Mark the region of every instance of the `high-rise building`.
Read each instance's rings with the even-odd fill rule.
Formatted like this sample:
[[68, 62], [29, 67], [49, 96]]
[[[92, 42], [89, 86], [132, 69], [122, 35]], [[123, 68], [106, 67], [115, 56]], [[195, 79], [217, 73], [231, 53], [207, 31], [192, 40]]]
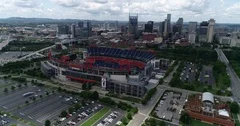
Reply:
[[167, 37], [168, 33], [168, 21], [169, 20], [165, 19], [164, 24], [164, 31], [163, 36], [166, 37]]
[[167, 32], [170, 33], [171, 31], [171, 14], [167, 14]]
[[162, 22], [160, 22], [159, 27], [159, 32], [160, 36], [164, 37], [163, 36], [165, 23], [164, 21]]
[[148, 21], [147, 25], [146, 23], [145, 26], [144, 32], [152, 33], [153, 31], [153, 26], [154, 22], [152, 21]]
[[204, 21], [200, 23], [199, 30], [199, 42], [207, 42], [207, 38], [208, 26], [208, 22], [206, 21]]
[[194, 33], [192, 34], [195, 34], [197, 30], [197, 22], [189, 22], [188, 29], [188, 33], [190, 34]]
[[136, 16], [130, 16], [129, 14], [129, 29], [128, 29], [130, 34], [133, 34], [135, 38], [138, 38], [138, 15]]
[[115, 21], [115, 31], [118, 31], [118, 21]]
[[215, 20], [214, 19], [210, 19], [208, 22], [208, 26], [207, 35], [207, 42], [211, 43], [213, 39], [214, 31]]
[[178, 33], [181, 34], [182, 34], [183, 22], [183, 18], [179, 18], [176, 24], [178, 28]]
[[71, 27], [71, 38], [75, 38], [76, 36], [76, 28], [75, 24], [72, 24]]
[[106, 30], [110, 30], [110, 24], [107, 22], [105, 22], [102, 27], [102, 29]]
[[70, 34], [70, 31], [69, 33], [70, 29], [68, 25], [58, 25], [57, 29], [57, 33], [60, 34]]
[[82, 28], [83, 28], [83, 24], [84, 22], [83, 21], [79, 21], [78, 23], [77, 21], [77, 27]]
[[88, 37], [87, 38], [92, 36], [92, 25], [90, 20], [84, 20], [83, 23], [83, 33], [84, 37]]

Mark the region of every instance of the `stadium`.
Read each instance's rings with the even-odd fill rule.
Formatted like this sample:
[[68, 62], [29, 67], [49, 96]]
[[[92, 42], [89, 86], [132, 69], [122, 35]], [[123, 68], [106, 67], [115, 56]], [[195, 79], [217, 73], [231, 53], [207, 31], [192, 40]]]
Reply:
[[151, 77], [155, 66], [163, 66], [161, 64], [165, 64], [165, 68], [167, 65], [167, 60], [162, 60], [156, 63], [154, 60], [155, 56], [154, 52], [150, 51], [135, 50], [129, 49], [112, 48], [106, 47], [88, 47], [87, 50], [82, 52], [82, 57], [75, 54], [65, 55], [58, 58], [51, 55], [51, 52], [49, 52], [49, 60], [47, 61], [41, 62], [41, 69], [44, 74], [50, 77], [56, 78], [62, 81], [67, 81], [91, 84], [98, 86], [105, 90], [115, 93], [124, 94], [139, 97], [143, 96], [147, 90], [146, 86]]

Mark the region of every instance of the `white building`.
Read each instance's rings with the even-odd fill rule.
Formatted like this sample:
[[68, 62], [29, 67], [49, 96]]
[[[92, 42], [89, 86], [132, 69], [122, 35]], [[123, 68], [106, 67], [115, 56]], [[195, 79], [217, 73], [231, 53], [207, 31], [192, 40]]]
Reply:
[[238, 32], [234, 32], [236, 33], [232, 33], [231, 36], [227, 37], [220, 37], [220, 44], [227, 46], [234, 47], [240, 47], [240, 33]]
[[195, 44], [196, 39], [196, 35], [191, 33], [190, 35], [189, 33], [188, 39], [191, 44]]
[[207, 38], [207, 42], [210, 43], [211, 43], [213, 39], [214, 31], [215, 20], [214, 19], [210, 19], [208, 22], [209, 24], [208, 25]]

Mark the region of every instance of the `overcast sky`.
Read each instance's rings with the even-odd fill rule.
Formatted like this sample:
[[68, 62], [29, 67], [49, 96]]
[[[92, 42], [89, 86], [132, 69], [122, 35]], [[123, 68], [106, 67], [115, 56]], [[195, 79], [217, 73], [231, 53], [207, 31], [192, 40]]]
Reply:
[[127, 21], [129, 12], [134, 14], [139, 13], [139, 21], [146, 21], [150, 20], [157, 21], [161, 21], [165, 19], [167, 13], [172, 13], [172, 22], [174, 22], [180, 17], [184, 17], [184, 22], [193, 21], [199, 21], [208, 20], [213, 17], [217, 23], [240, 23], [240, 0], [0, 0], [0, 18], [17, 17], [31, 17], [64, 19], [68, 18], [77, 19], [114, 20]]

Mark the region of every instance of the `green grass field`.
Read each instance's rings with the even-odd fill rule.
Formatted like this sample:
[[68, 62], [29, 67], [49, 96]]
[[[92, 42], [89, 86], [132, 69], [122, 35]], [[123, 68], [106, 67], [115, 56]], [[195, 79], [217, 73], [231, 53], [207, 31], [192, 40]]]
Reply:
[[110, 109], [111, 108], [106, 108], [106, 107], [102, 109], [96, 113], [90, 118], [84, 122], [81, 126], [91, 126], [95, 123], [107, 113]]
[[[216, 126], [216, 125], [205, 123], [198, 120], [196, 120], [192, 119], [191, 121], [191, 125], [190, 123], [189, 126], [212, 126]], [[188, 126], [189, 125], [184, 124], [181, 125], [184, 126]]]
[[235, 119], [236, 126], [240, 126], [240, 123], [236, 114], [232, 114], [233, 116], [234, 121]]

